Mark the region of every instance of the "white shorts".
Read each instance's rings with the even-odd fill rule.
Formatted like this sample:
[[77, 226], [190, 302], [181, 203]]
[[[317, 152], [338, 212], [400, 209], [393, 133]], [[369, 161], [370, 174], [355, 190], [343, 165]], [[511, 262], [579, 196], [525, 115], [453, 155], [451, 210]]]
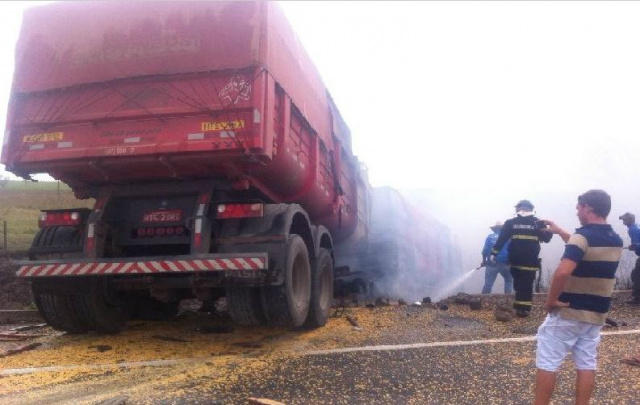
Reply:
[[548, 371], [557, 372], [567, 354], [571, 351], [576, 370], [595, 370], [597, 365], [597, 347], [600, 340], [600, 331], [602, 326], [579, 321], [564, 319], [556, 313], [550, 313], [539, 328], [537, 335], [536, 368]]

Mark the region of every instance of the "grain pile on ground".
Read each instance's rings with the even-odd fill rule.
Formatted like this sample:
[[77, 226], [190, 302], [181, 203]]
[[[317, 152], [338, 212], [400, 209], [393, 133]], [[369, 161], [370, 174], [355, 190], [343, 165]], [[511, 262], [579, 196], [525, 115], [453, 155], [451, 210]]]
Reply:
[[[534, 342], [530, 339], [544, 316], [538, 301], [530, 318], [515, 318], [509, 322], [497, 322], [494, 316], [495, 309], [506, 302], [502, 296], [481, 296], [482, 307], [479, 311], [447, 299], [449, 309], [444, 311], [437, 305], [400, 305], [393, 301], [381, 306], [367, 306], [367, 302], [334, 308], [326, 328], [293, 331], [275, 328], [235, 328], [229, 333], [227, 317], [189, 311], [173, 322], [130, 322], [126, 331], [114, 336], [68, 335], [45, 329], [48, 335], [20, 343], [42, 343], [37, 349], [2, 359], [2, 370], [31, 367], [70, 367], [61, 370], [0, 377], [0, 403], [22, 405], [40, 403], [44, 397], [51, 403], [94, 404], [100, 400], [122, 394], [130, 397], [128, 404], [196, 404], [204, 398], [222, 404], [244, 404], [248, 396], [268, 398], [289, 404], [366, 404], [377, 394], [381, 404], [442, 403], [446, 398], [457, 399], [456, 404], [486, 403], [487, 398], [498, 401], [513, 387], [493, 381], [474, 394], [472, 386], [474, 380], [500, 377], [508, 383], [521, 379], [528, 389], [532, 375]], [[351, 353], [336, 357], [332, 355], [306, 355], [315, 351], [379, 345], [466, 341], [501, 338], [524, 338], [519, 344], [435, 347], [425, 351]], [[627, 330], [640, 327], [640, 310], [621, 304], [625, 297], [616, 297], [611, 315], [622, 327], [608, 329]], [[617, 358], [628, 350], [629, 341], [621, 335], [605, 338], [603, 361], [610, 367], [618, 366]], [[175, 362], [161, 367], [144, 366], [135, 362], [156, 362], [160, 360]], [[9, 342], [0, 342], [0, 350], [17, 344]], [[339, 387], [341, 395], [331, 395]], [[488, 369], [498, 375], [486, 375]], [[463, 395], [461, 387], [470, 391]]]

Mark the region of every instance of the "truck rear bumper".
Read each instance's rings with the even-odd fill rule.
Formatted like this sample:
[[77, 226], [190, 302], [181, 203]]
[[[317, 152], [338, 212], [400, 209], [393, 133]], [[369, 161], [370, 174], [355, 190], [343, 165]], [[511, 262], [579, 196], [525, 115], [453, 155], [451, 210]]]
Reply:
[[103, 259], [54, 260], [46, 261], [19, 262], [20, 268], [15, 274], [19, 277], [31, 278], [38, 277], [56, 277], [110, 275], [172, 274], [224, 272], [228, 272], [252, 270], [268, 270], [268, 253], [235, 253], [233, 254], [213, 254], [164, 258], [153, 257], [149, 258]]

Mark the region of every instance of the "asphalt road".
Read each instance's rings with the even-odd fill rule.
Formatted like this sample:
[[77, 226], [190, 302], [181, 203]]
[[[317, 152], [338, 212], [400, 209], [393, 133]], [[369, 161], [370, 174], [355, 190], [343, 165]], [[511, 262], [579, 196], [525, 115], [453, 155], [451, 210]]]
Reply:
[[[0, 403], [8, 405], [44, 404], [94, 404], [123, 395], [128, 397], [127, 405], [149, 404], [208, 405], [248, 404], [247, 397], [262, 397], [288, 404], [367, 404], [482, 405], [531, 404], [534, 374], [535, 344], [532, 336], [543, 315], [537, 307], [531, 319], [499, 323], [494, 320], [491, 301], [479, 312], [460, 305], [451, 305], [448, 311], [414, 307], [350, 308], [335, 315], [326, 327], [313, 331], [289, 331], [267, 328], [239, 329], [223, 334], [211, 334], [202, 326], [226, 322], [224, 318], [192, 314], [172, 322], [131, 324], [125, 332], [115, 336], [70, 336], [49, 331], [26, 341], [42, 343], [37, 349], [0, 359]], [[628, 326], [607, 329], [600, 348], [600, 366], [593, 404], [629, 405], [640, 404], [640, 369], [621, 364], [618, 359], [640, 349], [640, 308], [617, 304], [611, 315]], [[571, 405], [575, 373], [569, 358], [560, 373], [554, 405]], [[346, 320], [347, 314], [358, 322], [357, 328]], [[0, 348], [17, 344], [2, 342]]]

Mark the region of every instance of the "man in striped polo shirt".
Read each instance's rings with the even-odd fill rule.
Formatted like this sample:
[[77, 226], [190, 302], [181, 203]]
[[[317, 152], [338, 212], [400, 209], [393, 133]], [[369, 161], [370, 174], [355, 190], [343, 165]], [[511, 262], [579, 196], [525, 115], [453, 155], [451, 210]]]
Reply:
[[552, 279], [550, 288], [544, 307], [549, 314], [538, 330], [536, 360], [537, 370], [534, 405], [548, 405], [555, 386], [557, 371], [567, 354], [571, 350], [577, 372], [576, 391], [576, 405], [588, 405], [595, 383], [597, 348], [600, 338], [600, 331], [605, 322], [606, 315], [609, 310], [615, 280], [614, 276], [622, 253], [622, 240], [605, 221], [611, 209], [611, 197], [602, 190], [589, 190], [578, 197], [576, 209], [578, 218], [582, 226], [572, 236], [551, 221], [544, 221], [548, 226], [547, 230], [560, 236], [566, 243], [565, 252]]

